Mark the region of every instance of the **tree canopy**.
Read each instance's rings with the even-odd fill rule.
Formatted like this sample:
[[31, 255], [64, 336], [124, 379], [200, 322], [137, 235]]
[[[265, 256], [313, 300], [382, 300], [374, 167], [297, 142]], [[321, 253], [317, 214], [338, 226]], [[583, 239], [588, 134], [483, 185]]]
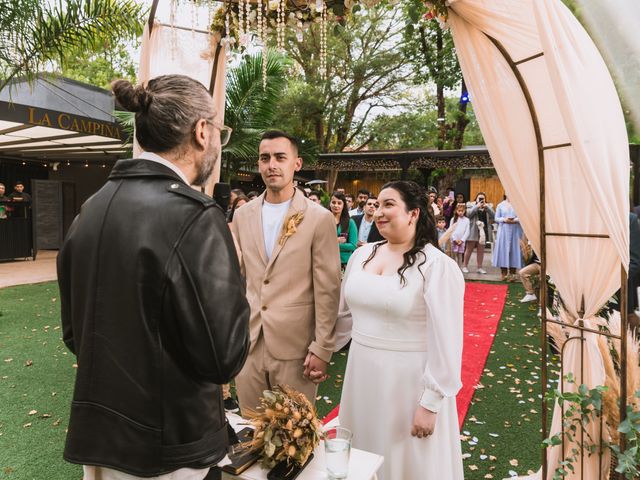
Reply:
[[320, 37], [318, 24], [312, 24], [304, 34], [303, 42], [290, 35], [285, 43], [286, 54], [296, 63], [282, 101], [283, 107], [276, 119], [276, 123], [304, 138], [312, 139], [322, 152], [364, 148], [369, 143], [366, 139], [358, 141], [372, 115], [378, 109], [394, 107], [397, 96], [409, 73], [407, 59], [398, 48], [403, 27], [402, 10], [382, 4], [368, 9], [363, 9], [353, 13], [346, 28], [339, 23], [331, 24], [327, 37], [328, 74], [326, 79], [321, 78], [319, 66]]

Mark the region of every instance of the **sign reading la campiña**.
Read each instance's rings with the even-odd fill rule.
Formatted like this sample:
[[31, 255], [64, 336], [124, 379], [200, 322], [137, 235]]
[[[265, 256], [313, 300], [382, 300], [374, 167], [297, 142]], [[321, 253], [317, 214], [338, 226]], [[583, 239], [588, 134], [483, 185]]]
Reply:
[[116, 125], [84, 117], [79, 117], [71, 114], [40, 110], [34, 107], [27, 107], [28, 118], [26, 123], [37, 126], [42, 126], [72, 131], [90, 135], [97, 135], [122, 140], [121, 131]]

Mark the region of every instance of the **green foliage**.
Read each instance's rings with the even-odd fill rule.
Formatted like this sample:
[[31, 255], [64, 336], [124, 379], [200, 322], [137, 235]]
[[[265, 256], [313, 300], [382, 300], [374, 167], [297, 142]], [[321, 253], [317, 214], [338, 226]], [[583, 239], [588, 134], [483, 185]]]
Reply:
[[4, 88], [14, 77], [23, 76], [30, 81], [34, 81], [36, 74], [50, 64], [58, 64], [63, 69], [69, 59], [69, 55], [78, 52], [98, 52], [103, 50], [106, 45], [139, 35], [142, 30], [142, 19], [145, 13], [145, 8], [134, 0], [74, 0], [51, 2], [36, 0], [0, 0], [0, 89]]
[[[361, 139], [371, 138], [369, 148], [376, 150], [399, 149], [434, 149], [440, 146], [450, 149], [455, 148], [452, 137], [444, 144], [439, 143], [439, 124], [437, 120], [438, 116], [435, 97], [429, 96], [423, 100], [407, 99], [410, 106], [397, 113], [391, 115], [383, 114], [378, 116], [368, 124], [361, 135]], [[469, 125], [465, 130], [464, 143], [470, 145], [482, 145], [484, 141], [475, 116], [471, 108], [468, 113]], [[457, 99], [447, 98], [445, 102], [450, 118], [454, 118], [459, 113], [457, 109]]]
[[[625, 420], [621, 422], [618, 428], [618, 432], [625, 434], [627, 450], [622, 451], [618, 445], [609, 445], [617, 459], [617, 463], [616, 472], [623, 474], [626, 479], [636, 479], [640, 474], [640, 451], [639, 447], [640, 439], [640, 411], [634, 410], [633, 405], [627, 405], [626, 410], [626, 416]], [[636, 391], [634, 396], [640, 399], [640, 391]]]
[[[559, 388], [547, 393], [547, 400], [554, 400], [564, 407], [562, 421], [562, 431], [542, 441], [544, 447], [563, 445], [563, 437], [574, 446], [554, 470], [553, 480], [561, 480], [574, 471], [574, 463], [578, 461], [581, 453], [589, 455], [595, 454], [599, 448], [598, 439], [592, 438], [586, 428], [589, 423], [597, 421], [602, 415], [602, 392], [606, 391], [608, 387], [600, 386], [590, 389], [582, 383], [575, 392], [564, 392]], [[564, 378], [567, 383], [574, 384], [574, 379], [570, 372]]]
[[350, 15], [348, 29], [339, 24], [327, 31], [327, 80], [322, 79], [319, 72], [320, 61], [318, 53], [320, 49], [319, 25], [313, 24], [304, 33], [304, 41], [298, 42], [292, 35], [286, 38], [285, 46], [288, 55], [296, 64], [290, 75], [292, 79], [284, 93], [282, 105], [275, 122], [290, 132], [296, 130], [301, 138], [313, 139], [322, 152], [341, 151], [347, 148], [359, 149], [368, 144], [367, 139], [358, 142], [372, 114], [376, 109], [394, 107], [401, 86], [406, 84], [410, 72], [406, 69], [407, 61], [400, 48], [402, 27], [402, 10], [382, 2], [374, 7], [360, 10]]
[[230, 141], [223, 151], [225, 160], [237, 163], [256, 160], [260, 135], [266, 130], [272, 127], [272, 121], [278, 105], [278, 98], [285, 84], [285, 59], [273, 50], [269, 50], [267, 56], [267, 64], [266, 87], [263, 87], [262, 66], [262, 53], [244, 56], [241, 63], [236, 67], [230, 69], [227, 74], [227, 79], [225, 113], [225, 124], [233, 128], [233, 133]]
[[446, 89], [454, 89], [459, 85], [462, 78], [462, 74], [457, 59], [452, 37], [449, 30], [443, 30], [437, 20], [424, 20], [418, 13], [424, 10], [423, 2], [419, 0], [409, 0], [405, 3], [406, 21], [403, 36], [403, 52], [408, 58], [414, 68], [415, 81], [421, 83], [431, 82], [441, 85]]
[[112, 46], [108, 44], [97, 53], [79, 51], [69, 54], [65, 63], [59, 72], [63, 76], [106, 89], [110, 89], [110, 84], [113, 80], [122, 78], [130, 80], [134, 85], [136, 82], [136, 66], [129, 53], [128, 45], [117, 43]]
[[[440, 149], [461, 149], [465, 139], [465, 131], [471, 119], [467, 113], [468, 105], [457, 100], [466, 89], [456, 54], [452, 36], [449, 30], [444, 29], [437, 19], [431, 19], [417, 15], [422, 7], [422, 2], [418, 0], [409, 0], [405, 3], [406, 19], [404, 34], [403, 52], [410, 60], [415, 72], [415, 81], [422, 83], [434, 83], [436, 88], [437, 114], [439, 120], [436, 147]], [[456, 97], [455, 109], [449, 108], [450, 100]], [[458, 90], [458, 95], [451, 96], [454, 90]], [[436, 13], [441, 14], [436, 8]]]
[[[550, 437], [542, 442], [545, 447], [562, 445], [563, 437], [568, 441], [576, 445], [554, 471], [554, 480], [562, 480], [565, 476], [574, 471], [574, 463], [579, 460], [580, 448], [589, 455], [597, 453], [599, 440], [591, 438], [588, 434], [586, 427], [589, 423], [599, 421], [602, 414], [602, 394], [608, 387], [598, 386], [590, 390], [586, 385], [582, 384], [578, 388], [576, 392], [562, 392], [558, 389], [548, 393], [547, 399], [555, 400], [565, 408], [563, 416], [563, 431]], [[621, 450], [620, 446], [607, 442], [603, 443], [604, 447], [611, 449], [617, 461], [616, 472], [623, 474], [625, 479], [636, 479], [640, 473], [640, 411], [634, 409], [634, 405], [626, 405], [626, 419], [620, 423], [617, 429], [626, 438], [626, 450]], [[575, 383], [572, 374], [567, 374], [564, 379], [569, 383]], [[584, 429], [585, 439], [581, 441], [580, 432]], [[640, 400], [640, 391], [636, 391], [634, 396]]]

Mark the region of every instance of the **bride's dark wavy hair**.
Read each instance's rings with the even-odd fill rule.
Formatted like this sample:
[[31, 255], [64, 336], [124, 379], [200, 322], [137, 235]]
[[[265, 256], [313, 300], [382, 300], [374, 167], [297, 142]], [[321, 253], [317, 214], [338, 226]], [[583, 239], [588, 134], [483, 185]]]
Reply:
[[[407, 212], [415, 209], [419, 209], [419, 215], [416, 224], [416, 233], [413, 247], [408, 251], [403, 254], [403, 263], [398, 270], [402, 284], [406, 285], [405, 271], [416, 263], [418, 256], [422, 256], [422, 260], [418, 267], [422, 266], [426, 261], [426, 256], [422, 250], [427, 244], [431, 244], [437, 248], [437, 234], [435, 218], [429, 205], [427, 192], [419, 185], [412, 181], [393, 181], [385, 184], [382, 189], [392, 188], [399, 193], [404, 203]], [[363, 263], [363, 267], [374, 258], [379, 247], [388, 242], [385, 240], [374, 245], [373, 250], [369, 257]]]

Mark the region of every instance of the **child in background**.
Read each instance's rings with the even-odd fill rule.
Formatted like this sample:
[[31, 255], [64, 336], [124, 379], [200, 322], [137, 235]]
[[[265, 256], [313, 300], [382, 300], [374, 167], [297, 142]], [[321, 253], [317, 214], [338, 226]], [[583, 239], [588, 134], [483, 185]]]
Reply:
[[469, 220], [466, 216], [466, 205], [463, 203], [458, 203], [455, 211], [455, 215], [452, 221], [455, 226], [451, 238], [452, 251], [459, 266], [463, 266], [464, 262], [465, 242], [469, 235], [470, 231], [470, 224]]
[[446, 220], [444, 215], [439, 215], [435, 217], [438, 237], [438, 244], [443, 252], [446, 252], [446, 242], [440, 242], [441, 239], [446, 232]]

